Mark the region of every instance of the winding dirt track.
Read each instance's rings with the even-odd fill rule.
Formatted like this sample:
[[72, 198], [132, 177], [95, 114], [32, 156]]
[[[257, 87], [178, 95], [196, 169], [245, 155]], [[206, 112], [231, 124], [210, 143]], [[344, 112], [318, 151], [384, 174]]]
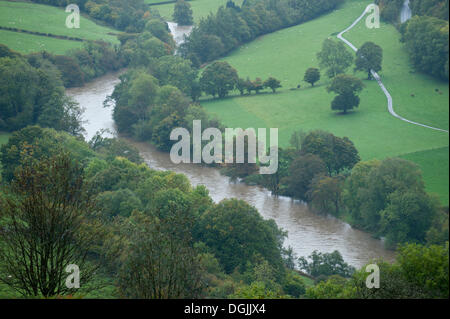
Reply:
[[[394, 109], [393, 104], [393, 100], [391, 95], [382, 82], [380, 77], [375, 71], [371, 70], [373, 76], [386, 96], [388, 104], [388, 110], [391, 115], [405, 122], [415, 125], [438, 131], [449, 133], [449, 131], [419, 123], [409, 120], [397, 114]], [[372, 5], [366, 6], [366, 8], [360, 17], [359, 17], [347, 28], [343, 31], [338, 34], [337, 37], [339, 39], [349, 46], [352, 50], [356, 52], [358, 50], [353, 44], [343, 37], [343, 34], [349, 31], [357, 25], [365, 16], [371, 9]]]

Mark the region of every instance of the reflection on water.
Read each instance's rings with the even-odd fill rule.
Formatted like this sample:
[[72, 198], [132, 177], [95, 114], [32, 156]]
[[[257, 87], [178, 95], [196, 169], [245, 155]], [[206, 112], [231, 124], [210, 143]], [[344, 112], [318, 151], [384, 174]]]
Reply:
[[111, 95], [114, 89], [114, 86], [120, 82], [118, 77], [121, 72], [117, 72], [108, 74], [86, 84], [84, 87], [67, 89], [66, 94], [74, 98], [85, 110], [83, 116], [84, 126], [86, 133], [85, 138], [88, 142], [100, 129], [108, 129], [112, 134], [104, 134], [104, 136], [110, 136], [115, 134], [115, 124], [112, 117], [113, 107], [111, 106], [107, 108], [103, 107], [103, 103], [107, 96]]
[[[228, 177], [222, 176], [217, 169], [191, 164], [185, 164], [175, 165], [170, 161], [169, 154], [160, 152], [150, 145], [143, 143], [132, 142], [140, 151], [147, 164], [153, 169], [160, 170], [169, 170], [186, 175], [193, 185], [203, 185], [207, 187], [213, 200], [217, 202], [225, 198], [236, 198], [244, 200], [257, 208], [264, 218], [275, 220], [278, 226], [288, 231], [287, 246], [291, 246], [298, 256], [306, 256], [315, 250], [325, 252], [340, 251], [347, 262], [358, 267], [363, 265], [372, 259], [381, 257], [391, 261], [394, 257], [394, 252], [384, 249], [382, 242], [373, 238], [368, 234], [351, 228], [348, 224], [331, 217], [322, 216], [311, 213], [303, 203], [283, 197], [273, 197], [267, 190], [254, 186], [231, 182]], [[96, 131], [105, 128], [115, 131], [112, 116], [112, 108], [103, 108], [103, 102], [108, 94], [110, 95], [114, 87], [119, 81], [116, 74], [112, 74], [100, 78], [82, 88], [68, 90], [68, 94], [72, 96], [86, 109], [85, 117], [90, 123], [85, 126], [88, 138], [92, 137]]]

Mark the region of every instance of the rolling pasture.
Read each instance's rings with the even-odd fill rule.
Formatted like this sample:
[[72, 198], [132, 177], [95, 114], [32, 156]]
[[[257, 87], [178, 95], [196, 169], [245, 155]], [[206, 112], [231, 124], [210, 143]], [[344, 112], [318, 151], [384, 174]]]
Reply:
[[[0, 27], [13, 28], [35, 32], [45, 33], [53, 35], [79, 38], [85, 40], [101, 40], [113, 43], [119, 43], [118, 38], [113, 34], [118, 33], [114, 29], [96, 24], [96, 23], [82, 15], [80, 16], [80, 29], [70, 29], [66, 27], [65, 22], [68, 15], [63, 8], [32, 3], [18, 2], [0, 1]], [[1, 30], [0, 42], [21, 53], [27, 53], [46, 50], [52, 53], [61, 54], [72, 48], [83, 47], [82, 42], [24, 33], [5, 30]]]
[[[316, 53], [320, 51], [323, 40], [329, 37], [335, 38], [336, 34], [350, 25], [371, 1], [365, 0], [347, 0], [342, 7], [331, 13], [309, 22], [264, 36], [238, 49], [224, 59], [238, 70], [240, 77], [260, 78], [265, 79], [272, 75], [281, 81], [283, 86], [276, 94], [267, 92], [249, 96], [234, 96], [221, 100], [203, 99], [201, 103], [209, 113], [218, 117], [226, 125], [230, 127], [279, 128], [279, 138], [281, 146], [287, 146], [292, 133], [297, 130], [308, 131], [318, 129], [326, 130], [338, 136], [348, 136], [356, 145], [363, 160], [376, 159], [398, 156], [410, 159], [418, 164], [422, 169], [428, 190], [439, 195], [443, 203], [448, 204], [448, 152], [441, 151], [449, 146], [449, 135], [400, 121], [388, 114], [386, 98], [376, 82], [365, 80], [367, 74], [359, 73], [355, 75], [364, 80], [365, 88], [360, 96], [361, 103], [359, 108], [347, 115], [341, 115], [331, 111], [330, 104], [334, 96], [327, 93], [326, 88], [329, 81], [324, 74], [316, 87], [312, 88], [306, 83], [302, 81], [304, 73], [308, 67], [318, 67]], [[409, 64], [408, 56], [403, 46], [399, 41], [399, 33], [393, 26], [382, 23], [381, 28], [368, 30], [363, 19], [357, 27], [344, 36], [357, 46], [367, 41], [373, 41], [382, 47], [384, 51], [383, 69], [380, 73], [383, 81], [393, 98], [395, 110], [401, 115], [409, 119], [448, 130], [448, 83], [440, 82], [420, 73], [416, 73]], [[299, 84], [303, 87], [299, 90], [291, 90]], [[349, 69], [346, 73], [354, 73]]]
[[81, 48], [84, 46], [84, 42], [60, 39], [24, 33], [10, 31], [4, 30], [0, 30], [0, 42], [15, 51], [25, 54], [36, 52], [45, 51], [55, 54], [63, 54], [72, 49]]

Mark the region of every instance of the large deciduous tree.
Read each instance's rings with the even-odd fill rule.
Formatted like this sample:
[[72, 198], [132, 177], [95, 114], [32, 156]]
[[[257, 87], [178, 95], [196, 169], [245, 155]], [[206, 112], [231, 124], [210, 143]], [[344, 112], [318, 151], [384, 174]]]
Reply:
[[350, 75], [341, 74], [336, 76], [330, 86], [327, 88], [328, 92], [334, 92], [339, 95], [337, 95], [332, 102], [331, 105], [332, 110], [339, 110], [346, 114], [350, 110], [354, 108], [359, 106], [360, 100], [358, 93], [362, 91], [364, 85], [361, 80], [355, 77]]
[[249, 262], [254, 262], [259, 258], [263, 258], [279, 273], [283, 270], [281, 252], [282, 244], [284, 236], [273, 221], [268, 221], [263, 219], [255, 208], [243, 201], [232, 199], [228, 199], [221, 202], [203, 214], [200, 220], [196, 238], [209, 246], [222, 265], [227, 273], [231, 273], [236, 269], [241, 271], [245, 270]]
[[311, 183], [314, 178], [319, 175], [327, 175], [327, 169], [325, 164], [321, 158], [313, 154], [306, 154], [295, 159], [291, 164], [289, 168], [289, 175], [284, 178], [283, 182], [287, 187], [287, 194], [295, 198], [300, 199], [306, 201], [308, 200], [307, 193], [309, 189]]
[[344, 73], [350, 67], [354, 60], [352, 54], [350, 53], [342, 42], [338, 42], [330, 39], [326, 39], [323, 43], [322, 49], [317, 55], [318, 59], [322, 68], [326, 69], [326, 73], [328, 77], [333, 78], [340, 74]]
[[193, 245], [191, 231], [193, 224], [193, 216], [190, 212], [190, 203], [182, 192], [178, 190], [165, 190], [157, 193], [151, 208], [151, 215], [136, 212], [132, 215], [125, 231], [129, 239], [128, 254], [119, 272], [119, 291], [127, 298], [153, 299], [198, 298], [204, 288], [201, 279], [201, 268]]
[[7, 194], [0, 201], [1, 210], [0, 253], [0, 280], [25, 296], [42, 296], [47, 297], [75, 293], [76, 289], [67, 287], [66, 282], [67, 275], [66, 267], [72, 264], [77, 265], [80, 271], [80, 287], [83, 288], [92, 277], [95, 267], [93, 263], [88, 261], [88, 254], [98, 238], [98, 222], [94, 222], [91, 214], [92, 202], [92, 193], [83, 178], [83, 168], [67, 154], [62, 154], [36, 162], [30, 162], [30, 158], [24, 157]]
[[356, 53], [356, 57], [355, 64], [356, 64], [355, 71], [362, 71], [367, 72], [369, 81], [372, 77], [372, 70], [376, 72], [380, 71], [382, 68], [383, 51], [381, 47], [376, 44], [372, 42], [365, 42], [361, 47]]
[[226, 62], [215, 62], [207, 67], [203, 73], [200, 79], [200, 84], [203, 90], [208, 94], [212, 95], [213, 97], [217, 95], [222, 98], [228, 95], [229, 91], [231, 91], [235, 88], [239, 78], [236, 70]]
[[175, 5], [174, 10], [173, 16], [174, 20], [177, 24], [181, 26], [192, 25], [193, 23], [193, 13], [191, 7], [191, 5], [187, 2], [183, 0], [178, 0]]
[[312, 131], [302, 139], [301, 148], [301, 155], [312, 154], [319, 156], [323, 160], [327, 167], [329, 175], [338, 174], [342, 171], [352, 169], [354, 165], [360, 161], [360, 158], [357, 150], [352, 141], [345, 137], [341, 138], [337, 137], [330, 133], [323, 131]]
[[263, 87], [269, 88], [271, 89], [273, 93], [275, 93], [277, 88], [281, 88], [282, 87], [281, 82], [273, 77], [269, 77], [268, 79], [264, 81], [263, 85], [265, 86]]
[[314, 86], [316, 82], [318, 82], [320, 79], [320, 73], [319, 69], [315, 68], [309, 68], [305, 73], [304, 77], [304, 81], [311, 84], [311, 86]]

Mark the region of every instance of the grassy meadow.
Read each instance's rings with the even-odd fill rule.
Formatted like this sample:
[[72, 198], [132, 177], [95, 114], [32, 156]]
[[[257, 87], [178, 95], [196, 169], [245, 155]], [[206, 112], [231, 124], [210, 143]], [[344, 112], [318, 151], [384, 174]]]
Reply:
[[399, 157], [409, 160], [416, 163], [422, 168], [424, 180], [428, 191], [438, 195], [442, 203], [449, 203], [449, 184], [448, 180], [449, 174], [449, 147], [442, 147], [444, 148], [433, 149], [406, 154]]
[[[375, 81], [363, 80], [366, 87], [360, 95], [361, 103], [359, 108], [347, 115], [341, 115], [331, 111], [330, 104], [334, 95], [326, 93], [326, 86], [329, 81], [324, 75], [316, 87], [310, 88], [309, 84], [302, 82], [304, 73], [308, 67], [318, 67], [316, 53], [320, 51], [323, 40], [329, 37], [333, 37], [351, 24], [371, 1], [365, 0], [347, 0], [342, 7], [329, 14], [304, 24], [279, 31], [262, 37], [238, 49], [224, 59], [237, 69], [241, 77], [260, 77], [264, 79], [272, 75], [282, 81], [283, 88], [275, 94], [269, 93], [247, 96], [235, 96], [220, 100], [204, 99], [201, 103], [208, 112], [222, 120], [225, 125], [232, 127], [248, 127], [279, 128], [279, 140], [281, 146], [287, 146], [292, 132], [300, 129], [306, 131], [317, 129], [329, 131], [339, 136], [348, 136], [356, 145], [363, 160], [376, 158], [380, 159], [397, 156], [408, 157], [419, 165], [423, 171], [428, 190], [439, 194], [442, 202], [448, 204], [448, 169], [442, 168], [442, 153], [434, 150], [448, 147], [449, 138], [448, 134], [405, 123], [388, 114], [386, 97]], [[448, 83], [441, 83], [427, 76], [414, 72], [409, 63], [407, 54], [399, 40], [399, 34], [392, 25], [382, 24], [380, 29], [366, 30], [363, 20], [355, 29], [346, 34], [347, 38], [358, 46], [368, 40], [372, 40], [383, 47], [384, 53], [383, 71], [380, 73], [386, 86], [393, 97], [395, 110], [401, 115], [415, 121], [448, 129]], [[303, 85], [300, 90], [290, 90], [299, 84]], [[358, 72], [357, 76], [365, 80], [366, 75]], [[436, 87], [442, 94], [436, 93]], [[446, 162], [448, 168], [448, 154]]]
[[84, 47], [84, 42], [60, 39], [24, 33], [2, 30], [0, 30], [0, 42], [15, 51], [25, 54], [36, 52], [45, 51], [55, 54], [63, 54], [72, 49]]
[[[216, 13], [220, 6], [225, 6], [228, 0], [194, 0], [190, 2], [193, 13], [194, 21], [197, 23], [200, 19], [207, 16], [211, 13]], [[172, 21], [173, 19], [172, 17], [174, 9], [175, 3], [171, 3], [169, 4], [164, 4], [152, 6], [151, 5], [150, 10], [157, 10], [164, 19], [168, 21]], [[146, 0], [146, 3], [157, 3], [163, 0]], [[244, 0], [236, 0], [235, 3], [241, 5]]]
[[[75, 37], [87, 40], [102, 40], [114, 43], [119, 43], [117, 37], [113, 34], [117, 32], [114, 29], [99, 25], [84, 16], [80, 17], [80, 29], [70, 29], [65, 26], [66, 17], [70, 14], [65, 12], [63, 8], [32, 3], [18, 2], [0, 1], [0, 26], [13, 28], [56, 35]], [[71, 49], [84, 46], [82, 42], [54, 38], [43, 36], [4, 30], [0, 30], [0, 42], [6, 45], [12, 49], [22, 53], [29, 53], [44, 50], [57, 54], [62, 54]]]
[[80, 16], [80, 29], [70, 29], [66, 27], [65, 23], [69, 13], [64, 12], [64, 8], [32, 3], [18, 2], [0, 1], [0, 26], [7, 27], [12, 27], [26, 30], [65, 36], [75, 37], [88, 40], [102, 40], [114, 43], [119, 43], [117, 37], [113, 34], [118, 32], [111, 28], [99, 25], [84, 16]]

